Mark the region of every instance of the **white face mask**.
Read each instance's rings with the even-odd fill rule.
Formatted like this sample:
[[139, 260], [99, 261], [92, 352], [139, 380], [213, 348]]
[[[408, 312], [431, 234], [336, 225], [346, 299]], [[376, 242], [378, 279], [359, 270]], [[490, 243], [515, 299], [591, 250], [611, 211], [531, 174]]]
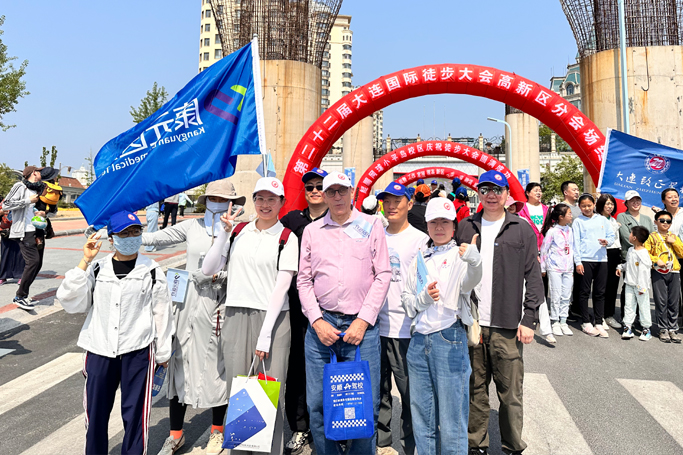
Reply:
[[220, 220], [220, 216], [228, 210], [231, 201], [218, 203], [210, 201], [207, 197], [206, 202], [207, 211], [206, 209], [204, 220], [205, 220], [205, 228], [208, 235], [213, 236], [217, 235], [218, 229], [222, 228]]

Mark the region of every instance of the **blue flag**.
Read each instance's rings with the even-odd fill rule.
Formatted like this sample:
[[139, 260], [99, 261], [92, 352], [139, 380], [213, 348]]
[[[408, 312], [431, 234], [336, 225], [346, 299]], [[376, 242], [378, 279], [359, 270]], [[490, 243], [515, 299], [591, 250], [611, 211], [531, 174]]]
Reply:
[[421, 293], [424, 288], [428, 285], [428, 274], [427, 267], [421, 252], [418, 252], [417, 257], [417, 265], [416, 282], [417, 294]]
[[197, 75], [169, 101], [152, 115], [129, 130], [108, 142], [98, 153], [94, 161], [96, 181], [75, 201], [88, 222], [98, 228], [104, 226], [111, 215], [122, 210], [136, 211], [152, 203], [194, 187], [233, 175], [238, 154], [259, 154], [265, 152], [265, 147], [258, 47], [255, 38], [252, 43], [225, 57]]
[[603, 193], [612, 194], [615, 198], [624, 199], [626, 191], [635, 189], [640, 195], [645, 206], [661, 205], [661, 192], [667, 188], [676, 188], [679, 192], [683, 190], [683, 151], [649, 141], [614, 130], [610, 129], [607, 135], [607, 146], [603, 160], [599, 183], [599, 190]]

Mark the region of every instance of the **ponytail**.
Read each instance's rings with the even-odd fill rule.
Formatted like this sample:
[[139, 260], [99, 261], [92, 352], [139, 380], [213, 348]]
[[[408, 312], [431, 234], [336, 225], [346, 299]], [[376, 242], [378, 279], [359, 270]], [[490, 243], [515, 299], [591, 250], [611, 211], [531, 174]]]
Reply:
[[555, 226], [559, 221], [559, 216], [565, 216], [567, 212], [570, 208], [567, 204], [559, 203], [552, 210], [549, 216], [547, 216], [544, 222], [541, 231], [541, 235], [545, 236], [551, 227]]

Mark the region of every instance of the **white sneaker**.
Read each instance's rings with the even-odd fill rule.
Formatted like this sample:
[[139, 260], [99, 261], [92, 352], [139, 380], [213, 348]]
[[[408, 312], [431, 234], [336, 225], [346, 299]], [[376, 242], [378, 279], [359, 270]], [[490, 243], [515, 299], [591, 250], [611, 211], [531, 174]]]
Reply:
[[171, 435], [166, 439], [158, 455], [171, 455], [184, 445], [185, 439], [184, 434], [178, 439], [174, 439]]
[[558, 336], [562, 336], [563, 334], [562, 327], [561, 329], [561, 324], [557, 321], [552, 324], [552, 331], [553, 335]]
[[557, 342], [557, 341], [553, 334], [549, 334], [545, 336], [544, 335], [544, 339], [549, 343], [552, 344], [556, 344]]
[[599, 336], [600, 334], [596, 328], [590, 323], [583, 323], [581, 326], [583, 332], [590, 336]]
[[311, 440], [311, 434], [309, 430], [305, 432], [294, 432], [291, 438], [285, 445], [286, 452], [295, 455], [301, 453], [307, 444], [309, 444]]
[[609, 335], [606, 329], [602, 324], [597, 324], [595, 327], [595, 328], [598, 332], [600, 338], [609, 338]]
[[210, 436], [209, 441], [207, 445], [206, 452], [207, 455], [217, 455], [222, 454], [224, 450], [222, 446], [224, 438], [223, 433], [215, 429]]
[[390, 446], [386, 446], [388, 447], [377, 447], [376, 454], [377, 455], [397, 455], [400, 453], [394, 449]]
[[607, 325], [616, 330], [618, 330], [622, 329], [622, 324], [617, 321], [614, 317], [607, 317], [605, 321]]
[[573, 334], [573, 332], [568, 325], [569, 324], [563, 323], [565, 324], [560, 324], [560, 325], [563, 335], [570, 336], [574, 335]]

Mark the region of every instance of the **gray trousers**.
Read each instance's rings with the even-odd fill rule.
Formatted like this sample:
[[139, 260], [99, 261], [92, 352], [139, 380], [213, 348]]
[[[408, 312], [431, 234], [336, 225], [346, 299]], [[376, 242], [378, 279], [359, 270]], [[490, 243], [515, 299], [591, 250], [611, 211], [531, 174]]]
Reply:
[[388, 447], [392, 445], [391, 423], [392, 413], [392, 373], [400, 395], [402, 408], [401, 417], [401, 429], [400, 440], [405, 453], [411, 455], [415, 453], [415, 442], [413, 434], [409, 388], [408, 367], [406, 358], [411, 339], [397, 339], [385, 337], [380, 337], [381, 347], [380, 388], [380, 402], [377, 429], [377, 447]]
[[[221, 337], [226, 370], [227, 388], [230, 392], [233, 378], [238, 375], [246, 375], [254, 358], [257, 341], [266, 315], [266, 311], [244, 308], [226, 307], [225, 320], [222, 328]], [[291, 339], [289, 311], [282, 311], [277, 319], [273, 329], [272, 339], [269, 358], [265, 360], [265, 367], [269, 376], [277, 378], [281, 385], [271, 452], [272, 455], [281, 455], [284, 450], [283, 444], [284, 416], [284, 396]], [[232, 455], [244, 455], [255, 454], [257, 452], [232, 450], [228, 452]], [[260, 364], [258, 371], [262, 371]]]
[[662, 274], [652, 269], [651, 275], [655, 305], [655, 315], [657, 324], [660, 330], [673, 330], [678, 331], [678, 317], [680, 293], [680, 273], [676, 273]]

